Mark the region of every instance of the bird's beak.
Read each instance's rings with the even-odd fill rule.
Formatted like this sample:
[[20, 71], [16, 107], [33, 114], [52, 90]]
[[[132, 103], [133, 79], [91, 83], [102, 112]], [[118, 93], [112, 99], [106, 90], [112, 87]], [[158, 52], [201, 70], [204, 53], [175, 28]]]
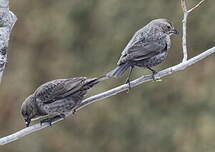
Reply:
[[26, 127], [29, 127], [31, 121], [32, 120], [28, 118], [26, 119], [25, 120]]
[[173, 28], [170, 32], [170, 33], [178, 35], [180, 33], [175, 29]]

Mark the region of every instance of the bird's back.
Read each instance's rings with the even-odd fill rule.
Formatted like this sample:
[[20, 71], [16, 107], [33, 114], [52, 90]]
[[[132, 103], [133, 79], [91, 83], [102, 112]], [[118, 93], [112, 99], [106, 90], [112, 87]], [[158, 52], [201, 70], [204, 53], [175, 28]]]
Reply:
[[143, 61], [148, 60], [151, 58], [164, 51], [166, 51], [167, 35], [165, 35], [158, 30], [158, 29], [154, 27], [149, 27], [151, 26], [147, 25], [146, 26], [137, 31], [132, 38], [128, 44], [123, 51], [119, 60], [117, 64], [120, 65], [129, 62], [130, 64], [134, 64], [137, 62], [145, 62]]
[[36, 98], [40, 100], [41, 101], [46, 102], [54, 100], [57, 100], [65, 97], [72, 94], [74, 92], [75, 92], [81, 88], [84, 84], [84, 81], [87, 79], [84, 77], [78, 77], [76, 78], [63, 79], [59, 79], [51, 81], [50, 81], [42, 85], [36, 90], [34, 94]]
[[69, 112], [75, 108], [82, 100], [88, 89], [89, 89], [97, 83], [100, 81], [96, 78], [88, 79], [85, 77], [76, 77], [78, 78], [60, 79], [54, 80], [46, 83], [41, 86], [35, 91], [34, 95], [36, 104], [39, 109], [40, 113], [53, 114], [60, 114]]

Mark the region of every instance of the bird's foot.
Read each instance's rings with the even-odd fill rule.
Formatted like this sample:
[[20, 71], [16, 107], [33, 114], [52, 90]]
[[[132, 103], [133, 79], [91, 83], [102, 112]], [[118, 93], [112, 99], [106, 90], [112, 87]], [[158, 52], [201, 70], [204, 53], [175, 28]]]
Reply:
[[40, 121], [40, 123], [41, 127], [44, 123], [48, 123], [50, 128], [52, 126], [53, 118], [54, 117], [51, 118], [47, 118]]
[[154, 76], [158, 73], [157, 72], [153, 72], [152, 77], [153, 81], [158, 82], [162, 82], [162, 79], [160, 77], [156, 77]]
[[162, 79], [160, 78], [155, 79], [157, 80], [153, 80], [156, 82], [162, 82]]
[[147, 67], [151, 72], [152, 70], [152, 79], [156, 82], [161, 82], [162, 81], [160, 77], [155, 77], [155, 76], [158, 72], [149, 67]]
[[59, 114], [59, 115], [49, 118], [44, 119], [40, 121], [40, 125], [42, 125], [44, 123], [48, 123], [50, 128], [52, 126], [52, 122], [53, 122], [58, 119], [62, 119], [61, 118], [65, 119], [65, 114]]
[[162, 82], [162, 79], [160, 77], [156, 77], [154, 76], [158, 73], [155, 71], [153, 71], [152, 78], [155, 82]]

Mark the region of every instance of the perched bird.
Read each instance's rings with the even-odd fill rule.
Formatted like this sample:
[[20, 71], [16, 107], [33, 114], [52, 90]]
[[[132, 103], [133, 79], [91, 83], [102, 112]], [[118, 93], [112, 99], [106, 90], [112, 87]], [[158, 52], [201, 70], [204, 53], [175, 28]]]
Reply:
[[24, 101], [21, 107], [21, 114], [25, 122], [26, 126], [27, 127], [28, 127], [31, 121], [42, 116], [53, 115], [55, 117], [47, 118], [41, 121], [41, 124], [45, 122], [47, 122], [51, 125], [52, 122], [57, 118], [64, 118], [66, 114], [72, 112], [74, 113], [81, 102], [88, 89], [89, 89], [99, 82], [105, 79], [105, 77], [87, 79], [86, 77], [78, 77], [74, 78], [64, 79], [59, 79], [51, 81], [50, 81], [42, 85], [31, 95]]
[[145, 26], [136, 32], [123, 51], [115, 69], [105, 75], [108, 77], [120, 77], [129, 67], [130, 69], [129, 74], [126, 83], [128, 83], [130, 88], [130, 76], [134, 67], [134, 66], [143, 67], [148, 69], [153, 72], [153, 79], [155, 80], [154, 76], [157, 72], [150, 67], [156, 66], [166, 59], [169, 50], [171, 45], [170, 36], [170, 35], [174, 34], [178, 34], [177, 30], [175, 29], [170, 21], [166, 19], [156, 19], [154, 20], [153, 20]]

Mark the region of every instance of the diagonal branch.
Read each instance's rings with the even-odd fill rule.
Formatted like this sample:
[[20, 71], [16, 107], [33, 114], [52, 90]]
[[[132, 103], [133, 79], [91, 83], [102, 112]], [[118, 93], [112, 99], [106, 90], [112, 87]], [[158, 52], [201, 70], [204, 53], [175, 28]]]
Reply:
[[[214, 53], [215, 53], [215, 45], [214, 47], [209, 49], [198, 55], [184, 62], [174, 66], [168, 68], [159, 72], [154, 76], [158, 78], [160, 78], [171, 74], [178, 71], [183, 70], [188, 67], [205, 58]], [[41, 124], [39, 123], [23, 129], [15, 133], [5, 137], [0, 138], [0, 145], [2, 145], [7, 144], [11, 142], [19, 139], [29, 134], [40, 130], [49, 126], [49, 124], [44, 123], [43, 125], [39, 125]], [[113, 96], [122, 92], [128, 89], [128, 84], [123, 84], [125, 85], [122, 85], [102, 93], [95, 95], [84, 100], [83, 100], [81, 104], [77, 110], [79, 110], [85, 107], [90, 104], [103, 99]], [[145, 75], [147, 76], [143, 76], [131, 82], [131, 87], [134, 87], [143, 83], [146, 82], [153, 80], [152, 77], [152, 75]], [[57, 119], [57, 120], [53, 122], [55, 123], [64, 119]], [[68, 114], [71, 115], [72, 113]]]

